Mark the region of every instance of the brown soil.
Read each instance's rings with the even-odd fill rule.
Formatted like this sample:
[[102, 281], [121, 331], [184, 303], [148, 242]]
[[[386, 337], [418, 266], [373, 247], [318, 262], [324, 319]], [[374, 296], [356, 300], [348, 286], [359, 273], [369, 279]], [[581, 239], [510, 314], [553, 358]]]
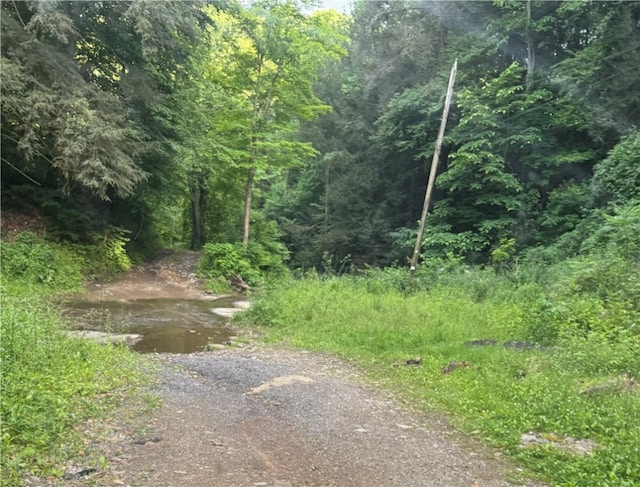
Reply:
[[181, 251], [164, 251], [147, 264], [143, 266], [136, 267], [107, 283], [95, 283], [88, 285], [87, 290], [81, 297], [90, 301], [156, 299], [216, 299], [220, 296], [210, 295], [203, 291], [201, 282], [196, 275], [196, 266], [200, 253], [192, 251], [183, 250]]
[[32, 208], [24, 211], [19, 211], [4, 209], [0, 212], [0, 236], [6, 240], [11, 241], [18, 233], [28, 231], [41, 236], [46, 234], [46, 220], [42, 214], [37, 210]]
[[[117, 419], [89, 427], [85, 460], [66, 466], [67, 476], [54, 484], [67, 486], [230, 487], [250, 486], [385, 487], [437, 486], [448, 487], [491, 487], [515, 485], [541, 485], [532, 481], [520, 480], [522, 471], [502, 458], [500, 453], [455, 430], [439, 415], [417, 411], [394, 398], [380, 386], [367, 381], [365, 371], [333, 356], [268, 346], [250, 340], [248, 345], [210, 352], [177, 355], [159, 354], [148, 356], [159, 369], [159, 382], [149, 387], [161, 400], [161, 406], [152, 412], [139, 414], [140, 406], [134, 406]], [[178, 257], [168, 254], [148, 267], [135, 270], [115, 282], [89, 291], [106, 299], [129, 299], [133, 297], [166, 297], [204, 295], [194, 288], [192, 276], [195, 255], [184, 253]], [[90, 460], [102, 454], [108, 459], [109, 467], [98, 467]], [[51, 485], [39, 479], [29, 478], [25, 485]]]

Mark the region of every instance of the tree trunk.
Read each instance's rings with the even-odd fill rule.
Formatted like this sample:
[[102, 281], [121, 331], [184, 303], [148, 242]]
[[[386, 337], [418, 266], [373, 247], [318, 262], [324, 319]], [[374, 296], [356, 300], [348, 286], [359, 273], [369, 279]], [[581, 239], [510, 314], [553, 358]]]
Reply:
[[535, 69], [535, 52], [533, 40], [531, 32], [532, 31], [531, 22], [531, 0], [527, 0], [526, 5], [526, 13], [527, 17], [526, 30], [527, 66], [526, 83], [527, 92], [532, 89]]
[[442, 118], [437, 138], [428, 181], [418, 233], [414, 250], [410, 261], [409, 278], [414, 279], [420, 253], [431, 196], [435, 181], [441, 148], [447, 123], [450, 106], [452, 99], [457, 69], [457, 58], [452, 67], [448, 84]]
[[255, 167], [251, 167], [249, 170], [245, 190], [245, 202], [244, 211], [243, 234], [243, 247], [248, 249], [250, 226], [250, 217], [252, 198], [252, 190], [253, 182], [255, 171]]
[[191, 178], [190, 189], [191, 215], [192, 227], [191, 250], [198, 250], [206, 243], [203, 215], [205, 206], [205, 192], [203, 182], [203, 176], [200, 174], [193, 174]]

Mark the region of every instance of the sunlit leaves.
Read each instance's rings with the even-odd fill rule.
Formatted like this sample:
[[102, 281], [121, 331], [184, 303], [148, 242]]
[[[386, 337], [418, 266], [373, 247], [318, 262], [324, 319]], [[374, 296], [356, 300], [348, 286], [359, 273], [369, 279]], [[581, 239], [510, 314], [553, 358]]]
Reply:
[[616, 203], [625, 203], [631, 200], [640, 201], [640, 129], [636, 129], [621, 140], [611, 151], [608, 157], [602, 161], [596, 166], [592, 186], [597, 197]]

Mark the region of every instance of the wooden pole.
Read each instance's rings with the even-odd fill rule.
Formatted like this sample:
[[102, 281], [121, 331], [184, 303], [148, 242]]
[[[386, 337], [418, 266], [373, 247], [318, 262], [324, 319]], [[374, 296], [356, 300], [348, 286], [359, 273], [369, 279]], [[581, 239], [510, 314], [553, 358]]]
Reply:
[[415, 273], [421, 249], [425, 226], [433, 188], [435, 180], [439, 158], [451, 102], [457, 69], [457, 59], [456, 59], [451, 70], [442, 118], [432, 160], [428, 183], [416, 242], [410, 265], [409, 274], [411, 278], [415, 278]]

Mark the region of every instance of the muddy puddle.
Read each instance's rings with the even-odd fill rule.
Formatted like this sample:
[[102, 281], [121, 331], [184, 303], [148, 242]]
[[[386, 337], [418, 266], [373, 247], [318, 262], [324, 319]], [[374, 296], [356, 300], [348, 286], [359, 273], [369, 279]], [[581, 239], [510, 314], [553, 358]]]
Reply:
[[225, 309], [234, 308], [237, 297], [212, 301], [204, 300], [162, 299], [151, 299], [128, 301], [104, 301], [96, 302], [80, 301], [68, 302], [64, 304], [65, 313], [74, 328], [80, 330], [94, 330], [115, 333], [139, 334], [144, 337], [133, 346], [134, 350], [143, 353], [159, 352], [164, 353], [190, 353], [204, 350], [208, 343], [226, 343], [235, 334], [227, 324], [229, 319], [215, 313], [214, 309], [221, 308]]

